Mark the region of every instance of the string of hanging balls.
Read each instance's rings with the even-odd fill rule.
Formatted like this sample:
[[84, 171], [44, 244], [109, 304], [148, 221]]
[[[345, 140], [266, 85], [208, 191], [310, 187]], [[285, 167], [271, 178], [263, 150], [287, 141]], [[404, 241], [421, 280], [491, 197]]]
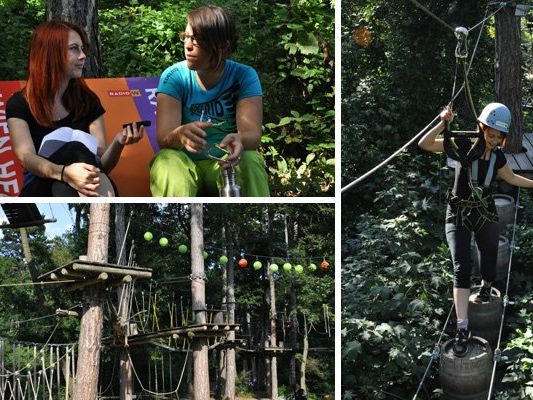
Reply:
[[[307, 270], [313, 272], [320, 268], [320, 270], [328, 270], [331, 266], [324, 256], [322, 261], [318, 266], [315, 263], [311, 263], [307, 266]], [[296, 273], [304, 273], [304, 266], [300, 264], [294, 266], [288, 262], [284, 262], [281, 267], [283, 271], [290, 272], [293, 268]], [[249, 264], [246, 258], [243, 257], [236, 263], [240, 269], [246, 269]], [[218, 260], [219, 264], [225, 266], [230, 261], [226, 255], [221, 255]], [[187, 245], [182, 244], [177, 247], [180, 254], [185, 254], [189, 251]], [[162, 247], [167, 247], [170, 241], [165, 237], [161, 237], [158, 244]], [[262, 262], [258, 260], [253, 262], [252, 267], [256, 270], [260, 270], [263, 266]], [[275, 263], [269, 264], [269, 270], [274, 273], [279, 271], [280, 267]], [[148, 231], [144, 233], [144, 239], [149, 242], [153, 240], [154, 236], [151, 232]], [[208, 259], [208, 254], [204, 249], [203, 254], [203, 258]]]

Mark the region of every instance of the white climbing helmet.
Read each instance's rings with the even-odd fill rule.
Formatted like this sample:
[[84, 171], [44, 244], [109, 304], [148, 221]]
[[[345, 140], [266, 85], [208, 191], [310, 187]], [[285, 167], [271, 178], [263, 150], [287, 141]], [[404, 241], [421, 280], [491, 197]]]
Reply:
[[478, 121], [505, 134], [509, 132], [509, 128], [511, 121], [511, 115], [510, 111], [506, 105], [499, 103], [488, 103], [483, 110], [479, 116]]

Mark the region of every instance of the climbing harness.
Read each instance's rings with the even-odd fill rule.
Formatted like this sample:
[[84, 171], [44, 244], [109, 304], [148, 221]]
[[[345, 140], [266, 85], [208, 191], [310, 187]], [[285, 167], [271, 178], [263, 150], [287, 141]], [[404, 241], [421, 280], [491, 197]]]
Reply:
[[[470, 232], [477, 232], [485, 223], [498, 220], [497, 213], [492, 198], [492, 193], [490, 190], [490, 185], [494, 174], [494, 170], [496, 159], [496, 154], [492, 151], [489, 162], [483, 185], [478, 187], [478, 160], [473, 161], [470, 169], [468, 169], [470, 194], [466, 199], [450, 194], [449, 199], [450, 208], [446, 220], [449, 222], [453, 222], [458, 226], [465, 226]], [[456, 177], [459, 173], [458, 169], [464, 168], [456, 163]]]

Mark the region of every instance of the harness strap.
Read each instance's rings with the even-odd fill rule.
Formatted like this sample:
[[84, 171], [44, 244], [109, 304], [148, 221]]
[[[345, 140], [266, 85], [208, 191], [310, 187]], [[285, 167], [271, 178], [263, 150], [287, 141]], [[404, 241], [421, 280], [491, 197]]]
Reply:
[[[486, 174], [483, 186], [487, 188], [490, 186], [494, 172], [494, 168], [496, 160], [496, 156], [494, 152], [491, 152], [491, 155], [488, 168]], [[471, 173], [473, 185], [477, 185], [478, 179], [478, 159], [472, 162]]]
[[489, 187], [494, 173], [494, 169], [496, 158], [495, 152], [493, 151], [492, 150], [489, 165], [485, 178], [484, 185], [485, 189]]

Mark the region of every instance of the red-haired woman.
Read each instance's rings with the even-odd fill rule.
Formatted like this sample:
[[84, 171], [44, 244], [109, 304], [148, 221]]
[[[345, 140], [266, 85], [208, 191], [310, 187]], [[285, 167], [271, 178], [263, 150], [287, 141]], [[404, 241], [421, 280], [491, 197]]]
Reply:
[[82, 29], [75, 25], [61, 21], [49, 21], [39, 25], [33, 33], [30, 44], [28, 64], [28, 77], [26, 86], [8, 100], [6, 108], [7, 119], [13, 150], [25, 169], [22, 196], [112, 196], [117, 193], [107, 175], [117, 163], [124, 146], [138, 142], [144, 134], [144, 127], [129, 126], [116, 135], [112, 143], [107, 146], [103, 115], [105, 112], [96, 94], [90, 90], [82, 78], [82, 71], [86, 57], [87, 39]]

